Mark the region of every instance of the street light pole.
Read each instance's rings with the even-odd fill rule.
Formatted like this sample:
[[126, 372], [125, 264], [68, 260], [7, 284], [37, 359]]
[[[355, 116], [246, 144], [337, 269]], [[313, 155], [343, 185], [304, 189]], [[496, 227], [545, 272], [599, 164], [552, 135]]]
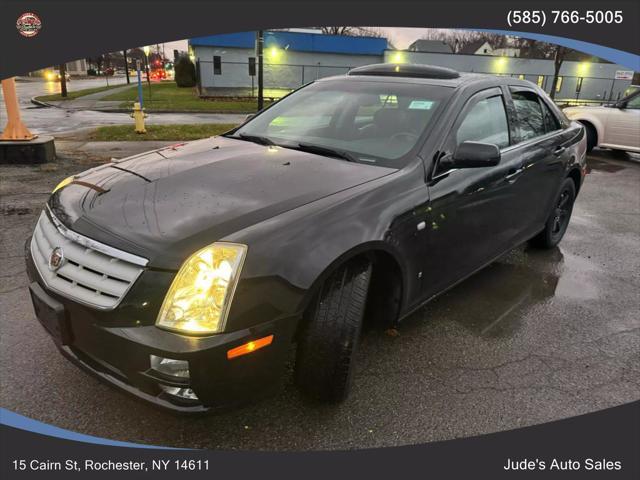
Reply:
[[258, 61], [258, 111], [262, 110], [264, 106], [263, 78], [263, 53], [264, 37], [263, 30], [257, 30], [256, 46]]

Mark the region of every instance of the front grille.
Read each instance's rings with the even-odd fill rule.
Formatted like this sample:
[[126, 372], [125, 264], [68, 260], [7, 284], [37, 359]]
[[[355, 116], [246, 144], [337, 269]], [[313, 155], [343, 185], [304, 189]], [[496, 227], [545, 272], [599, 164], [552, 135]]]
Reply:
[[[146, 260], [115, 249], [68, 230], [53, 217], [53, 221], [43, 210], [35, 229], [30, 246], [32, 256], [37, 269], [47, 287], [64, 296], [99, 309], [112, 309], [117, 305], [144, 269], [140, 266], [146, 264]], [[62, 250], [64, 259], [57, 269], [50, 268], [50, 257], [56, 247]]]

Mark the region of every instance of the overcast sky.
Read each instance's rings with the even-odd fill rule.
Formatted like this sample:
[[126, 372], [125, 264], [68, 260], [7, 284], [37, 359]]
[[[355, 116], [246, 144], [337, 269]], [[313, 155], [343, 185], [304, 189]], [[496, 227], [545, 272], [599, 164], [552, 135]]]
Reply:
[[[380, 27], [379, 30], [382, 30], [386, 35], [389, 40], [396, 48], [403, 49], [409, 46], [413, 41], [422, 37], [422, 35], [429, 29], [421, 28], [406, 28], [384, 27]], [[174, 49], [185, 51], [187, 50], [187, 40], [179, 40], [181, 41], [167, 42], [165, 44], [165, 54], [171, 59], [173, 50]]]

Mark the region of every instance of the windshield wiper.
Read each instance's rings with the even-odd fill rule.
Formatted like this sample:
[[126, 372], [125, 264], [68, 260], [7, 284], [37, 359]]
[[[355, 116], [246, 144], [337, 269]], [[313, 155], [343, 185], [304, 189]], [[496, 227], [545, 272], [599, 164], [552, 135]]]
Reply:
[[237, 136], [229, 135], [229, 138], [233, 138], [248, 141], [262, 145], [271, 146], [276, 144], [272, 140], [267, 137], [255, 135], [243, 134], [242, 133]]
[[281, 145], [282, 147], [297, 150], [303, 151], [320, 155], [325, 156], [338, 158], [352, 162], [357, 162], [358, 160], [356, 157], [348, 152], [318, 145], [305, 143], [299, 143], [296, 145], [291, 146], [287, 145]]

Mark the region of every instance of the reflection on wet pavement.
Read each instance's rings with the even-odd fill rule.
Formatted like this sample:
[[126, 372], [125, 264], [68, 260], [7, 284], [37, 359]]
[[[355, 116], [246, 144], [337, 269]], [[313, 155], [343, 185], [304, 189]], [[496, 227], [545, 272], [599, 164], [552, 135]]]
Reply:
[[537, 303], [543, 302], [554, 295], [561, 271], [562, 253], [557, 248], [549, 252], [543, 252], [554, 268], [549, 272], [540, 272], [525, 263], [512, 263], [508, 261], [497, 262], [491, 265], [443, 296], [442, 301], [455, 302], [464, 302], [466, 314], [458, 320], [464, 326], [479, 335], [494, 336], [504, 336], [514, 332], [523, 313]]

